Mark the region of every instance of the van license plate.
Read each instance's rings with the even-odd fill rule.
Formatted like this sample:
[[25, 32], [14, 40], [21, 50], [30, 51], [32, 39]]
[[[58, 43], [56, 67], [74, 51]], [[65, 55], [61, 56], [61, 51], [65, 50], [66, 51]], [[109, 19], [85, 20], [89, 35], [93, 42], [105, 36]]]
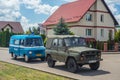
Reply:
[[41, 54], [36, 54], [36, 56], [41, 56]]
[[89, 63], [95, 63], [96, 61], [97, 60], [93, 60], [89, 61]]

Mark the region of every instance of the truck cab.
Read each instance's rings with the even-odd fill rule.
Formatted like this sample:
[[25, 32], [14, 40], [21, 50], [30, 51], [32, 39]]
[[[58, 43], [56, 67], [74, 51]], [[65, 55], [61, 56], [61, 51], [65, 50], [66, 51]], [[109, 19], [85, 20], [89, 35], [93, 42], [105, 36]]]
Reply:
[[27, 63], [30, 59], [40, 58], [43, 62], [45, 59], [45, 47], [43, 45], [43, 41], [41, 36], [37, 35], [13, 35], [10, 39], [9, 48], [9, 52], [14, 59], [17, 59], [19, 57], [24, 57], [24, 59]]

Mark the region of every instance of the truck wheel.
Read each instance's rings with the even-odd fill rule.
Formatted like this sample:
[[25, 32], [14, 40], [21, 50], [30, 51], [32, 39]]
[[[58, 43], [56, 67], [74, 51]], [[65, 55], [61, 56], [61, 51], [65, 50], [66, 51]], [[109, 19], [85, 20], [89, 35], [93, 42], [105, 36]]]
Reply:
[[29, 58], [26, 54], [24, 57], [25, 62], [29, 62]]
[[78, 66], [76, 62], [73, 58], [69, 58], [67, 62], [67, 67], [69, 71], [74, 73], [77, 72]]
[[13, 53], [11, 53], [11, 57], [13, 57]]
[[98, 62], [89, 64], [89, 65], [92, 71], [93, 70], [97, 70], [99, 68], [100, 64], [99, 60]]
[[51, 58], [53, 57], [49, 56], [47, 58], [47, 62], [49, 67], [54, 67], [55, 65], [55, 61]]
[[45, 58], [41, 58], [41, 61], [45, 61]]
[[17, 54], [16, 56], [13, 52], [12, 54], [14, 54], [12, 56], [14, 57], [12, 58], [16, 60], [17, 58]]

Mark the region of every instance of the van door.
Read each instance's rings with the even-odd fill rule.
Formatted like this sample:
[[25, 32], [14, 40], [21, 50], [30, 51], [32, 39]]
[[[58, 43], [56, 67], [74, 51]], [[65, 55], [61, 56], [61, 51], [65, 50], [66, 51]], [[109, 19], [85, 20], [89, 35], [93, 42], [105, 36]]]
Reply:
[[63, 39], [59, 39], [58, 44], [58, 58], [57, 58], [59, 61], [64, 62], [67, 57], [67, 52], [64, 50], [67, 48], [65, 48]]
[[19, 39], [15, 39], [14, 42], [14, 46], [13, 50], [15, 51], [12, 52], [18, 56], [20, 55], [20, 50], [19, 49], [20, 45], [18, 44], [20, 44], [20, 40]]
[[51, 54], [54, 59], [57, 60], [58, 54], [58, 39], [56, 38], [54, 39], [53, 40], [51, 46]]
[[20, 56], [24, 56], [25, 51], [24, 47], [25, 49], [25, 40], [23, 39], [20, 40], [20, 47], [19, 48], [20, 52], [19, 50]]

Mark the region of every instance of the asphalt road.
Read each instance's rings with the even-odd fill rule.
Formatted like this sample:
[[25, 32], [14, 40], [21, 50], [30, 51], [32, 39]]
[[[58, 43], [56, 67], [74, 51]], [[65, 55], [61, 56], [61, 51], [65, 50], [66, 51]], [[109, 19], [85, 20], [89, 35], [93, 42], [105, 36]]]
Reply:
[[33, 60], [29, 63], [25, 63], [23, 59], [21, 58], [20, 58], [17, 60], [13, 60], [10, 55], [9, 53], [8, 55], [8, 50], [6, 49], [0, 49], [0, 61], [1, 61], [9, 62], [10, 63], [19, 65], [31, 68], [36, 69], [47, 72], [55, 74], [64, 76], [76, 79], [83, 80], [120, 80], [120, 54], [106, 54], [102, 55], [103, 60], [104, 59], [101, 63], [101, 65], [99, 69], [100, 70], [94, 71], [90, 70], [88, 66], [86, 65], [82, 67], [84, 68], [79, 69], [78, 73], [74, 73], [68, 72], [64, 65], [64, 63], [60, 63], [58, 62], [54, 68], [49, 68], [46, 62], [42, 62], [39, 60]]

